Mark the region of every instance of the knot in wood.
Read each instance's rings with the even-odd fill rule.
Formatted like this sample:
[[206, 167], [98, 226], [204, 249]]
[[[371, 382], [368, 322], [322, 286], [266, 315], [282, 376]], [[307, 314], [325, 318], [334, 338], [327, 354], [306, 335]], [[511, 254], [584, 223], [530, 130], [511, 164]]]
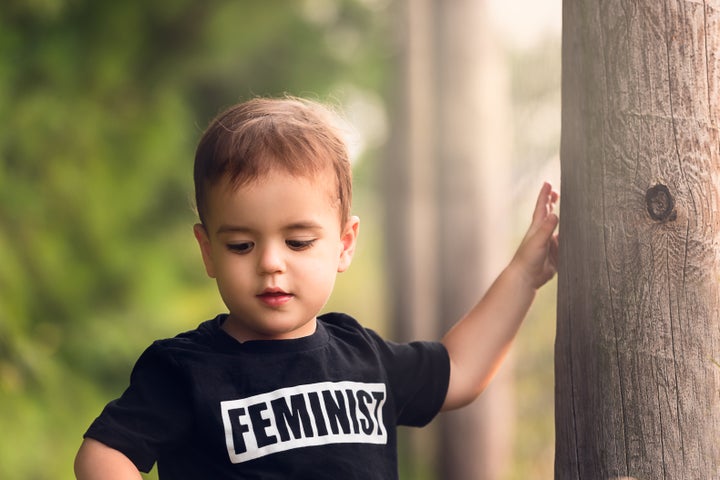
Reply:
[[645, 198], [649, 215], [653, 220], [661, 222], [674, 221], [677, 217], [674, 198], [666, 185], [658, 184], [647, 190]]

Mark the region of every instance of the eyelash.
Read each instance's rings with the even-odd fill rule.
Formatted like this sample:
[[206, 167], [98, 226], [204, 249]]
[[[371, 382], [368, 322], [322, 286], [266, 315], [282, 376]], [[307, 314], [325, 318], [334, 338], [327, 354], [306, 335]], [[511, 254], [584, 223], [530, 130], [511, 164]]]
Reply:
[[254, 245], [252, 242], [242, 242], [244, 243], [230, 244], [227, 245], [227, 249], [235, 253], [242, 254], [249, 253], [252, 249]]
[[310, 240], [288, 240], [285, 242], [287, 246], [293, 250], [297, 251], [301, 251], [310, 248], [315, 242], [315, 238]]
[[[305, 250], [313, 246], [316, 240], [315, 238], [310, 240], [286, 240], [286, 245], [292, 250], [296, 251], [300, 251]], [[227, 248], [231, 251], [235, 253], [242, 254], [246, 254], [253, 250], [254, 244], [253, 242], [244, 242], [242, 243], [232, 244], [228, 244]]]

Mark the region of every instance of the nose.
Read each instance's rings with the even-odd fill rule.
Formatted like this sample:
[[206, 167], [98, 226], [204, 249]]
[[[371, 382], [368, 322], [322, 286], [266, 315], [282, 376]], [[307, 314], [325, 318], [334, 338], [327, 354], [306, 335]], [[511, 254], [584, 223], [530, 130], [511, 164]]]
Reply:
[[267, 244], [261, 248], [257, 266], [258, 274], [268, 274], [281, 273], [285, 271], [285, 262], [282, 253], [283, 251], [281, 247], [273, 244]]

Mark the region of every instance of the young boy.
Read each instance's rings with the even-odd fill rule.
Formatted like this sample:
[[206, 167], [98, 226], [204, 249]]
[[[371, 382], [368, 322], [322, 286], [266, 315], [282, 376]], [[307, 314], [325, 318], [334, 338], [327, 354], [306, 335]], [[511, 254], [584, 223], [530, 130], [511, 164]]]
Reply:
[[557, 255], [556, 216], [551, 211], [559, 196], [546, 183], [540, 191], [530, 227], [515, 256], [479, 303], [438, 342], [393, 343], [385, 340], [342, 313], [317, 316], [331, 294], [336, 275], [350, 267], [359, 231], [359, 218], [350, 215], [351, 177], [346, 148], [326, 109], [315, 103], [295, 98], [255, 99], [228, 109], [213, 121], [201, 139], [196, 153], [194, 175], [199, 223], [193, 228], [208, 275], [216, 280], [219, 292], [229, 311], [175, 338], [157, 341], [143, 353], [133, 370], [129, 387], [120, 398], [110, 403], [88, 430], [75, 462], [77, 479], [137, 479], [157, 462], [161, 479], [295, 478], [300, 479], [397, 479], [396, 425], [425, 426], [439, 411], [458, 408], [471, 402], [485, 388], [508, 348], [539, 287], [554, 275]]

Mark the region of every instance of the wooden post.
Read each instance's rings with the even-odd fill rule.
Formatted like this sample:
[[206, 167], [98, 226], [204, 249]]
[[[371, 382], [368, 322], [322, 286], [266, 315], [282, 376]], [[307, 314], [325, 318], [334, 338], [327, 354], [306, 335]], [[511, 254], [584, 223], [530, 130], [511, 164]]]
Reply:
[[556, 479], [701, 479], [720, 478], [720, 195], [720, 1], [661, 0], [623, 1], [565, 0], [563, 10], [562, 178], [561, 237], [556, 355]]

